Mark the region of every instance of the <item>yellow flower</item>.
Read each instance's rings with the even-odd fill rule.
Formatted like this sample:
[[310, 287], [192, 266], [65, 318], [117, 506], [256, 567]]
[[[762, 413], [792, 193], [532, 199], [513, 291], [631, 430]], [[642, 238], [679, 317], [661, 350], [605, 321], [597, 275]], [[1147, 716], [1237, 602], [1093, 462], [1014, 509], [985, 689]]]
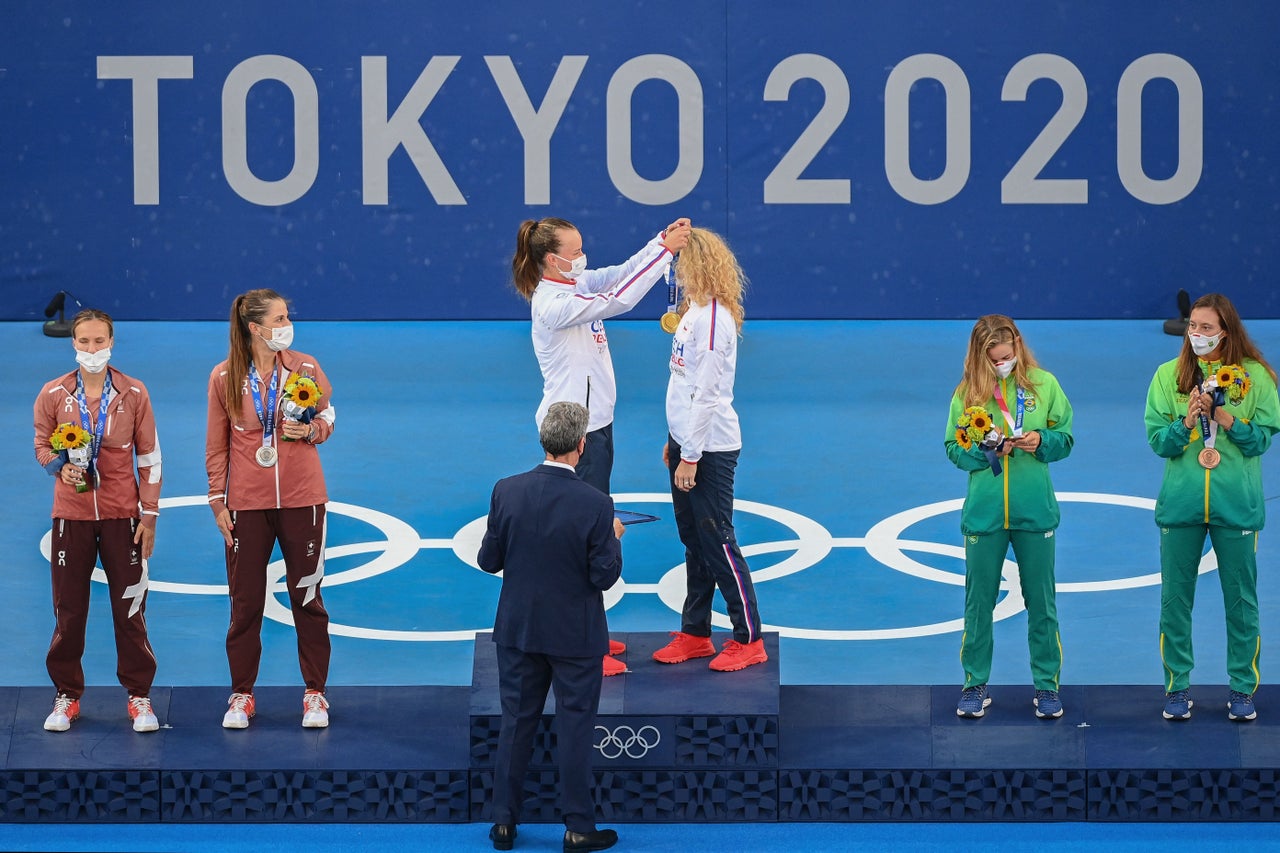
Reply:
[[50, 444], [52, 448], [59, 451], [71, 449], [77, 449], [88, 445], [91, 440], [90, 434], [78, 425], [70, 423], [61, 423], [50, 436]]
[[985, 411], [981, 413], [974, 413], [971, 417], [971, 426], [975, 429], [982, 431], [984, 433], [990, 430], [991, 422]]
[[1235, 377], [1232, 364], [1220, 368], [1216, 376], [1217, 382], [1219, 387], [1224, 388], [1231, 384], [1235, 381]]
[[284, 391], [286, 398], [305, 408], [316, 405], [322, 394], [316, 383], [312, 378], [293, 373], [286, 383]]

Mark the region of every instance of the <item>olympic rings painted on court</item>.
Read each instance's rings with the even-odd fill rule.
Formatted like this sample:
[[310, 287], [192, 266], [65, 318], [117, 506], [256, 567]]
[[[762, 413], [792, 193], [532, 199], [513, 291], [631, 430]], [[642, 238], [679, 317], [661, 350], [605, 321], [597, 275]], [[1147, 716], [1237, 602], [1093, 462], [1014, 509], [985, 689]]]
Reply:
[[[660, 734], [657, 728], [651, 725], [644, 725], [638, 731], [627, 725], [621, 725], [611, 731], [607, 727], [597, 725], [594, 730], [605, 733], [599, 743], [594, 744], [593, 748], [600, 752], [602, 757], [610, 760], [619, 758], [624, 755], [632, 759], [639, 759], [658, 746], [661, 740]], [[652, 737], [648, 736], [645, 732], [652, 732]]]
[[[960, 510], [964, 500], [954, 499], [913, 507], [879, 521], [862, 538], [837, 538], [813, 519], [779, 507], [751, 501], [735, 500], [735, 511], [757, 515], [782, 524], [796, 534], [793, 539], [741, 545], [744, 556], [791, 552], [779, 563], [751, 572], [756, 585], [800, 572], [819, 564], [836, 548], [862, 547], [873, 560], [894, 571], [935, 583], [963, 586], [964, 546], [900, 538], [907, 529], [920, 521]], [[368, 508], [330, 501], [327, 512], [355, 518], [377, 528], [386, 539], [325, 547], [325, 560], [361, 554], [376, 554], [371, 561], [324, 577], [324, 586], [332, 587], [363, 580], [395, 570], [414, 558], [421, 549], [451, 549], [460, 562], [478, 570], [477, 555], [487, 522], [485, 515], [462, 526], [450, 539], [425, 539], [400, 518]], [[767, 624], [762, 628], [790, 638], [828, 640], [877, 640], [909, 638], [962, 631], [963, 617], [934, 623], [878, 629], [823, 629]], [[654, 593], [670, 610], [681, 613], [685, 591], [684, 563], [667, 570], [656, 585], [619, 581], [604, 595], [606, 609], [615, 605], [626, 594]], [[402, 641], [467, 641], [490, 626], [448, 631], [389, 630], [330, 622], [330, 634], [366, 639]], [[1159, 585], [1161, 574], [1157, 573], [1102, 581], [1057, 583], [1058, 593], [1112, 591]], [[270, 563], [267, 572], [269, 589], [264, 616], [292, 626], [292, 613], [278, 596], [287, 593], [283, 560]], [[1018, 583], [1016, 563], [1007, 559], [1002, 570], [1001, 590], [1006, 594], [998, 601], [992, 618], [999, 622], [1025, 609]], [[1082, 492], [1058, 492], [1058, 502], [1090, 503], [1154, 510], [1154, 500], [1125, 495]], [[149, 588], [156, 592], [226, 596], [226, 584], [198, 584], [153, 580]], [[909, 551], [955, 558], [962, 569], [951, 573], [907, 557]], [[670, 495], [664, 492], [613, 494], [616, 503], [670, 503]], [[208, 506], [204, 495], [160, 499], [160, 508]], [[1217, 568], [1216, 554], [1210, 549], [1199, 564], [1201, 574]], [[731, 627], [727, 614], [713, 612], [712, 623], [723, 628]], [[50, 559], [51, 530], [40, 541], [41, 554]], [[105, 573], [95, 567], [92, 579], [105, 584]]]

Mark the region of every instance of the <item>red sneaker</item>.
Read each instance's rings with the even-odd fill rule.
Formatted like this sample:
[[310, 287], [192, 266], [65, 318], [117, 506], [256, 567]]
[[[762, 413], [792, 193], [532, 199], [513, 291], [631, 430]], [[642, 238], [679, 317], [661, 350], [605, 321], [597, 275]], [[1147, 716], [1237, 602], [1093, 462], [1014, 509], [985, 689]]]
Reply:
[[743, 644], [733, 640], [727, 641], [721, 653], [709, 663], [709, 668], [718, 671], [737, 671], [752, 665], [766, 662], [768, 658], [762, 638], [751, 643]]
[[609, 655], [614, 656], [622, 654], [626, 652], [627, 646], [622, 642], [610, 639], [609, 644]]
[[603, 656], [603, 676], [608, 677], [618, 675], [627, 672], [627, 667], [625, 663], [610, 656]]
[[652, 656], [654, 660], [666, 664], [677, 664], [693, 658], [708, 657], [716, 653], [715, 648], [709, 637], [700, 637], [680, 632], [669, 632], [673, 639], [664, 647], [654, 652]]

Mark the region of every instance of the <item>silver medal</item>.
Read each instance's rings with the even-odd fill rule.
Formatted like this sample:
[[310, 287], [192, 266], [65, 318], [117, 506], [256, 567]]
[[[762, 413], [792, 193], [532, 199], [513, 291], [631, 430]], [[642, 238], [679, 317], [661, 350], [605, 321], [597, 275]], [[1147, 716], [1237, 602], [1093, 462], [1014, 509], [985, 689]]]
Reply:
[[262, 468], [269, 468], [274, 466], [277, 461], [277, 449], [273, 446], [265, 445], [259, 447], [255, 454], [256, 461]]

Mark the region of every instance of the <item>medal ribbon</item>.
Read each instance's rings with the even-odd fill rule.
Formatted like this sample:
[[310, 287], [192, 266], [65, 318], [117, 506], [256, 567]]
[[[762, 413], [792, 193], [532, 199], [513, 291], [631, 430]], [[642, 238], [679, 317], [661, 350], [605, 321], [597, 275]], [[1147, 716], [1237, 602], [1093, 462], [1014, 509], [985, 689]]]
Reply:
[[994, 396], [1007, 424], [1012, 431], [1011, 435], [1015, 437], [1021, 436], [1025, 407], [1025, 390], [1020, 386], [1016, 386], [1016, 420], [1011, 414], [1001, 391], [1000, 382], [995, 384]]
[[678, 287], [674, 278], [672, 268], [673, 264], [669, 264], [665, 271], [665, 278], [668, 290], [668, 313], [675, 313], [678, 306]]
[[[1211, 449], [1215, 447], [1218, 425], [1217, 421], [1211, 420], [1209, 416], [1203, 412], [1198, 416], [1204, 446]], [[1218, 405], [1222, 405], [1223, 400], [1219, 398], [1224, 396], [1221, 390], [1216, 388], [1206, 389], [1202, 388], [1202, 393], [1208, 393], [1212, 400], [1210, 411]]]
[[256, 413], [264, 429], [262, 441], [262, 446], [271, 446], [274, 427], [279, 371], [273, 367], [265, 414], [261, 395], [258, 387], [259, 379], [255, 364], [251, 360], [249, 371], [249, 384]]
[[104, 436], [105, 424], [108, 417], [109, 399], [112, 389], [109, 369], [105, 377], [100, 403], [96, 430], [91, 424], [91, 419], [85, 390], [80, 372], [76, 374], [76, 391], [82, 426], [85, 431], [93, 436], [91, 448], [89, 473], [93, 473], [96, 469], [96, 462]]

